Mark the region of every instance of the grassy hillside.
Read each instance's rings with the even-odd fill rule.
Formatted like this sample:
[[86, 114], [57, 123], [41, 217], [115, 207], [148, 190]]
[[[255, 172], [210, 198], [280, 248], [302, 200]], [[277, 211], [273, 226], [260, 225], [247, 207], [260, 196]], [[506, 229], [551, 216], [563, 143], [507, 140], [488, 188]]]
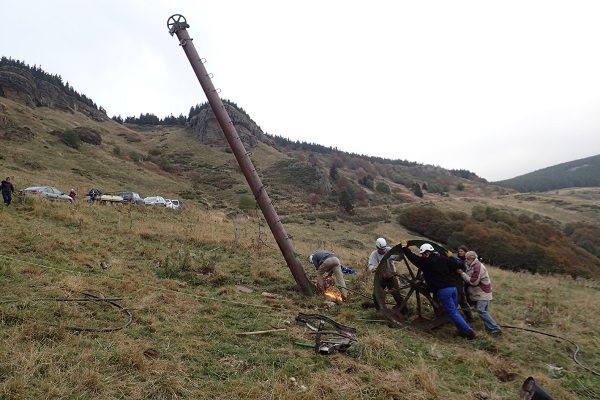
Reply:
[[568, 162], [538, 170], [527, 174], [503, 181], [495, 182], [495, 184], [505, 187], [516, 189], [520, 192], [543, 192], [567, 188], [580, 187], [596, 187], [600, 186], [600, 155], [594, 156]]
[[[430, 333], [408, 329], [391, 329], [363, 295], [370, 297], [372, 278], [364, 266], [374, 238], [381, 233], [396, 241], [412, 236], [388, 224], [357, 225], [341, 221], [312, 220], [286, 224], [303, 259], [316, 248], [332, 248], [357, 274], [347, 276], [347, 285], [354, 290], [348, 303], [337, 305], [326, 303], [322, 297], [302, 297], [270, 234], [259, 228], [259, 219], [230, 220], [218, 212], [192, 207], [182, 212], [145, 207], [102, 207], [85, 204], [68, 205], [18, 200], [0, 213], [0, 279], [3, 290], [1, 313], [4, 358], [0, 362], [2, 398], [265, 398], [306, 399], [311, 398], [514, 399], [526, 377], [533, 376], [558, 399], [592, 399], [598, 397], [598, 378], [572, 362], [574, 346], [563, 340], [527, 331], [506, 328], [503, 337], [487, 337], [480, 321], [472, 324], [481, 336], [472, 342], [451, 337], [455, 329], [450, 323]], [[582, 348], [577, 357], [591, 369], [600, 370], [600, 320], [590, 317], [600, 305], [599, 282], [513, 273], [490, 267], [495, 289], [491, 312], [500, 324], [537, 330], [574, 341]], [[293, 321], [300, 312], [321, 314], [357, 329], [357, 343], [347, 352], [324, 356], [296, 343], [314, 343], [314, 334]], [[122, 328], [129, 318], [119, 309], [100, 302], [66, 302], [59, 299], [87, 298], [85, 294], [111, 299], [132, 313], [134, 322], [122, 329], [106, 332], [69, 330]], [[235, 333], [286, 328], [276, 333], [242, 337]], [[264, 292], [282, 296], [278, 300], [263, 296]], [[237, 289], [239, 285], [252, 289], [250, 293]], [[308, 275], [314, 278], [314, 269], [307, 269]]]
[[[356, 161], [355, 168], [340, 168], [341, 181], [353, 182], [371, 172], [391, 186], [390, 194], [360, 188], [354, 215], [344, 213], [333, 198], [305, 188], [311, 180], [293, 179], [314, 170], [329, 171], [326, 159], [311, 153], [282, 152], [261, 144], [251, 153], [301, 261], [318, 248], [332, 249], [356, 274], [346, 276], [351, 293], [350, 302], [338, 306], [319, 296], [302, 296], [262, 217], [254, 209], [240, 210], [240, 197], [251, 195], [232, 155], [222, 146], [204, 146], [182, 128], [123, 126], [112, 121], [96, 122], [81, 116], [40, 108], [34, 110], [0, 98], [2, 117], [31, 130], [34, 138], [26, 141], [4, 140], [1, 167], [18, 188], [41, 183], [84, 192], [93, 185], [105, 191], [129, 190], [183, 199], [189, 206], [181, 211], [143, 207], [99, 207], [78, 201], [73, 205], [17, 199], [0, 213], [0, 284], [4, 289], [0, 305], [3, 357], [0, 361], [0, 397], [8, 399], [35, 398], [263, 398], [308, 399], [312, 398], [515, 399], [524, 380], [532, 375], [557, 399], [592, 399], [600, 397], [598, 376], [573, 363], [574, 346], [563, 337], [582, 347], [577, 358], [594, 371], [600, 370], [600, 321], [592, 317], [600, 305], [599, 281], [509, 272], [490, 266], [495, 291], [490, 311], [499, 324], [527, 329], [505, 328], [503, 337], [487, 337], [480, 321], [473, 324], [480, 337], [473, 341], [454, 338], [451, 323], [431, 332], [390, 328], [371, 303], [372, 277], [365, 264], [376, 238], [383, 235], [392, 243], [418, 237], [395, 222], [396, 212], [413, 203], [431, 203], [443, 209], [470, 213], [475, 204], [536, 214], [559, 226], [572, 222], [598, 223], [597, 195], [581, 190], [523, 197], [482, 183], [463, 180], [464, 190], [452, 189], [448, 197], [426, 192], [421, 200], [404, 185], [391, 179], [386, 167]], [[357, 343], [346, 352], [323, 356], [300, 344], [314, 343], [315, 335], [294, 321], [298, 313], [321, 314], [357, 329]], [[101, 146], [85, 144], [75, 151], [47, 132], [87, 125], [103, 133]], [[420, 179], [435, 180], [435, 170], [419, 166]], [[262, 335], [239, 336], [235, 333], [275, 329], [286, 329]], [[126, 312], [102, 299], [110, 299], [132, 313], [131, 325]], [[307, 266], [307, 273], [314, 279], [314, 268]], [[408, 175], [410, 168], [395, 173]]]

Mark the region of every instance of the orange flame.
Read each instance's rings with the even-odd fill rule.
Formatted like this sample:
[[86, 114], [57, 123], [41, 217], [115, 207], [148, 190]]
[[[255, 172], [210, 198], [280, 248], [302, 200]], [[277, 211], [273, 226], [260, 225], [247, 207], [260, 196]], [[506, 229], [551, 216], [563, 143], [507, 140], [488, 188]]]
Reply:
[[337, 289], [333, 287], [330, 287], [326, 289], [324, 293], [327, 298], [332, 301], [342, 302], [343, 301], [341, 293]]

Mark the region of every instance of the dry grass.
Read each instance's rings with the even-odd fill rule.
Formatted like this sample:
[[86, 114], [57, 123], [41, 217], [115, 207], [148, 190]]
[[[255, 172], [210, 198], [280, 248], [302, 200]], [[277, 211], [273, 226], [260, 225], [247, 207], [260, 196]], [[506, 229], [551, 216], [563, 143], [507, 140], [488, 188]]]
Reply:
[[[558, 399], [599, 399], [598, 378], [572, 362], [574, 345], [555, 337], [507, 327], [502, 337], [487, 337], [479, 320], [473, 324], [480, 336], [472, 342], [453, 338], [454, 327], [448, 324], [430, 333], [388, 327], [366, 297], [371, 297], [373, 276], [365, 267], [376, 237], [383, 236], [392, 244], [415, 237], [395, 223], [395, 212], [402, 207], [385, 204], [358, 210], [353, 220], [322, 204], [312, 207], [293, 193], [273, 187], [287, 232], [310, 278], [317, 274], [305, 259], [318, 248], [336, 251], [343, 263], [358, 273], [346, 276], [348, 287], [354, 290], [348, 303], [338, 306], [327, 305], [320, 296], [302, 297], [265, 222], [254, 211], [246, 219], [234, 219], [237, 196], [249, 192], [229, 153], [199, 144], [183, 130], [158, 128], [136, 132], [111, 122], [95, 123], [77, 114], [60, 114], [41, 107], [33, 119], [30, 110], [0, 98], [0, 104], [17, 124], [30, 126], [36, 139], [14, 147], [8, 142], [3, 163], [18, 187], [46, 183], [67, 190], [71, 185], [81, 194], [93, 184], [105, 190], [130, 189], [148, 195], [158, 193], [177, 198], [183, 191], [194, 197], [181, 212], [145, 207], [96, 207], [79, 201], [73, 206], [43, 202], [18, 202], [0, 210], [0, 287], [4, 288], [0, 301], [0, 340], [4, 356], [0, 360], [0, 399], [40, 398], [217, 399], [245, 398], [266, 399], [419, 399], [496, 400], [516, 398], [524, 378], [532, 375]], [[600, 370], [600, 322], [596, 316], [600, 304], [599, 282], [507, 272], [490, 266], [495, 298], [489, 311], [500, 324], [532, 329], [573, 340], [580, 346], [579, 360], [596, 371]], [[567, 204], [559, 203], [550, 193], [537, 202], [513, 195], [484, 198], [439, 198], [426, 194], [443, 208], [469, 212], [474, 204], [532, 211], [548, 219], [597, 221], [594, 209], [594, 193], [560, 193]], [[299, 312], [323, 314], [357, 329], [358, 343], [347, 352], [324, 356], [295, 343], [311, 343], [315, 336], [293, 321]], [[231, 188], [220, 190], [193, 182], [179, 174], [155, 173], [126, 159], [130, 151], [146, 154], [157, 150], [201, 165], [208, 179], [221, 173], [233, 181]], [[133, 324], [115, 332], [80, 332], [48, 325], [42, 322], [98, 327], [122, 325], [127, 317], [115, 307], [39, 300], [60, 297], [80, 297], [82, 291], [105, 297], [123, 297], [120, 303], [134, 314]], [[102, 146], [83, 146], [80, 152], [70, 150], [45, 133], [49, 130], [92, 125], [104, 133]], [[263, 170], [288, 156], [261, 146], [252, 150]], [[283, 326], [287, 331], [239, 338], [235, 333], [269, 329]], [[33, 171], [27, 163], [37, 159], [43, 170]], [[282, 295], [281, 300], [262, 296], [262, 292]], [[144, 139], [134, 144], [126, 140], [133, 135]], [[245, 285], [251, 292], [241, 292], [235, 285]], [[119, 146], [122, 156], [115, 156], [113, 147]]]
[[[504, 337], [486, 337], [481, 321], [474, 324], [481, 337], [472, 342], [452, 338], [453, 326], [446, 325], [432, 333], [389, 329], [373, 308], [363, 308], [364, 299], [354, 292], [349, 303], [330, 309], [317, 297], [306, 298], [300, 294], [269, 232], [257, 242], [258, 220], [230, 220], [222, 214], [191, 208], [181, 213], [161, 209], [94, 207], [36, 202], [17, 204], [1, 213], [0, 283], [5, 289], [2, 307], [2, 341], [6, 356], [0, 362], [0, 397], [8, 399], [27, 398], [214, 398], [311, 399], [315, 398], [514, 399], [526, 377], [533, 376], [558, 399], [590, 399], [598, 393], [593, 376], [572, 362], [573, 346], [563, 340], [527, 331], [505, 328]], [[538, 330], [575, 341], [581, 346], [580, 359], [592, 369], [600, 369], [599, 320], [591, 317], [599, 306], [598, 282], [514, 273], [489, 267], [496, 289], [490, 312], [500, 324]], [[297, 250], [303, 257], [318, 248], [331, 248], [358, 273], [347, 277], [349, 287], [369, 296], [373, 278], [364, 267], [376, 229], [399, 241], [404, 237], [388, 225], [355, 226], [341, 221], [326, 223], [317, 219], [314, 225], [290, 224]], [[323, 314], [358, 329], [359, 343], [344, 354], [316, 355], [311, 349], [295, 346], [295, 342], [311, 343], [315, 336], [292, 322], [298, 312]], [[108, 333], [76, 332], [39, 323], [46, 322], [102, 327], [123, 324], [125, 316], [115, 308], [39, 301], [35, 299], [74, 296], [83, 291], [107, 297], [125, 297], [120, 303], [134, 313], [134, 323], [126, 329]], [[282, 333], [240, 338], [234, 333], [268, 329], [272, 326], [288, 328]], [[263, 291], [284, 295], [280, 301], [263, 297]], [[240, 292], [234, 285], [242, 284], [254, 290], [249, 293]], [[105, 271], [97, 265], [103, 259], [109, 266]], [[164, 276], [167, 263], [173, 275]], [[310, 235], [317, 230], [329, 235]]]

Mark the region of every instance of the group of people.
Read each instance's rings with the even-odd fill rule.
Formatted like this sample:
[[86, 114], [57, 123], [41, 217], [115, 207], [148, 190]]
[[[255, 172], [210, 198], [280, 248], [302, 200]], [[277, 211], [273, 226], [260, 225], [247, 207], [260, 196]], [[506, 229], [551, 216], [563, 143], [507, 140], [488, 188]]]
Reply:
[[[493, 335], [500, 335], [502, 330], [489, 313], [489, 302], [492, 298], [492, 289], [491, 280], [485, 266], [480, 262], [476, 252], [467, 250], [463, 245], [459, 250], [459, 256], [454, 256], [449, 250], [445, 257], [439, 254], [430, 243], [426, 243], [420, 246], [420, 255], [416, 255], [407, 247], [407, 241], [402, 241], [402, 251], [406, 258], [423, 272], [428, 290], [436, 296], [442, 307], [456, 327], [459, 335], [472, 341], [476, 336], [475, 332], [469, 324], [458, 311], [457, 305], [460, 303], [466, 319], [473, 323], [472, 312], [467, 300], [459, 300], [459, 290], [466, 290], [463, 297], [468, 297], [471, 301], [476, 303], [477, 311], [484, 324], [486, 331]], [[457, 282], [453, 275], [457, 275], [462, 281]], [[462, 259], [461, 253], [465, 253]]]
[[[5, 206], [9, 206], [12, 200], [12, 196], [14, 192], [14, 186], [12, 185], [10, 177], [5, 178], [7, 179], [1, 181], [0, 188]], [[77, 194], [74, 189], [71, 189], [68, 195], [70, 197], [74, 200]], [[91, 189], [94, 190], [96, 189]]]
[[92, 187], [88, 193], [90, 203], [95, 203], [97, 200], [100, 194], [98, 190], [93, 187]]
[[[466, 246], [459, 246], [456, 257], [449, 251], [444, 255], [440, 255], [429, 242], [420, 246], [418, 256], [409, 248], [407, 242], [403, 241], [401, 245], [403, 255], [423, 272], [427, 288], [433, 294], [457, 329], [457, 335], [472, 340], [477, 336], [469, 323], [475, 321], [469, 302], [474, 304], [487, 332], [492, 335], [502, 334], [501, 328], [489, 313], [489, 303], [492, 299], [492, 287], [489, 273], [475, 251], [469, 251]], [[317, 270], [317, 285], [319, 290], [324, 290], [324, 275], [331, 272], [342, 295], [343, 302], [347, 299], [348, 294], [339, 259], [333, 252], [320, 250], [310, 255], [309, 260]], [[402, 255], [396, 254], [388, 258], [385, 270], [380, 272], [378, 285], [390, 293], [402, 313], [409, 313], [400, 291], [395, 263]], [[375, 272], [383, 258], [390, 249], [384, 238], [377, 238], [376, 249], [369, 255], [368, 266], [369, 271]], [[458, 311], [459, 304], [464, 317]]]

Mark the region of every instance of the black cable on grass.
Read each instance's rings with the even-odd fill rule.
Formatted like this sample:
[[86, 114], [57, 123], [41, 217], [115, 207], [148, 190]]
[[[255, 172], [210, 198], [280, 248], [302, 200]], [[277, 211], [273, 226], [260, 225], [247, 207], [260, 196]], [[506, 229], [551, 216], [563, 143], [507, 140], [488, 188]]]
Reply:
[[[128, 319], [126, 323], [120, 326], [103, 328], [94, 328], [74, 326], [65, 325], [29, 318], [21, 318], [17, 316], [15, 318], [27, 321], [39, 323], [50, 326], [53, 326], [69, 330], [85, 332], [108, 332], [121, 330], [129, 326], [133, 320], [133, 316], [129, 310], [114, 301], [124, 299], [122, 298], [108, 298], [98, 297], [88, 293], [82, 292], [80, 293], [89, 297], [79, 298], [51, 298], [29, 299], [26, 301], [47, 301], [70, 302], [85, 302], [90, 301], [105, 302], [119, 309], [127, 315]], [[16, 300], [11, 300], [9, 301], [2, 301], [0, 303], [19, 302]]]
[[[273, 306], [248, 303], [229, 300], [206, 296], [202, 296], [163, 287], [142, 283], [136, 283], [140, 286], [161, 291], [169, 292], [189, 296], [198, 299], [227, 303], [260, 308], [273, 308]], [[66, 268], [54, 267], [28, 261], [21, 260], [17, 258], [0, 254], [0, 258], [9, 259], [18, 262], [27, 263], [41, 268], [54, 270], [81, 275], [90, 275], [94, 274], [90, 271], [77, 271]], [[131, 282], [131, 280], [103, 275], [103, 278], [125, 283]]]
[[580, 349], [579, 345], [572, 341], [563, 337], [547, 333], [532, 329], [514, 326], [508, 325], [498, 325], [503, 328], [517, 329], [526, 331], [536, 333], [563, 340], [575, 346], [577, 348], [573, 354], [573, 359], [575, 363], [589, 372], [597, 376], [600, 376], [600, 373], [597, 372], [585, 366], [577, 359], [577, 355]]

